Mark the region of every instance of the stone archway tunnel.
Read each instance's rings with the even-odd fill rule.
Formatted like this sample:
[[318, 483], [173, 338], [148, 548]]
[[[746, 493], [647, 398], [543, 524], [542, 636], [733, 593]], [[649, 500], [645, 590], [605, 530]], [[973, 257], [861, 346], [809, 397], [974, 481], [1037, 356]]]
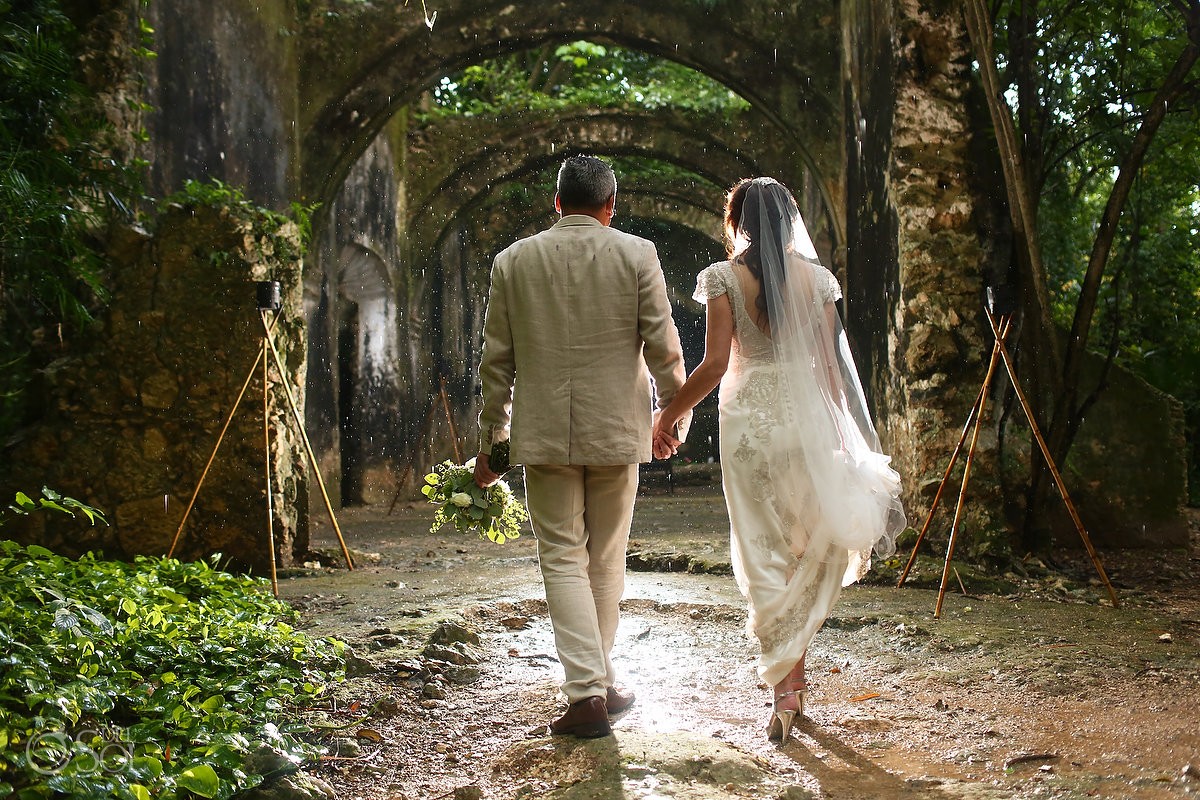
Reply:
[[[974, 397], [990, 338], [980, 312], [984, 286], [1005, 280], [1008, 267], [1002, 194], [973, 117], [972, 57], [958, 5], [940, 0], [760, 0], [739, 4], [668, 0], [648, 5], [624, 0], [434, 0], [438, 20], [431, 30], [414, 4], [275, 0], [111, 0], [88, 33], [102, 50], [128, 40], [141, 14], [154, 29], [155, 64], [133, 65], [113, 89], [149, 102], [151, 192], [167, 195], [189, 178], [223, 180], [267, 208], [283, 210], [293, 201], [318, 204], [312, 247], [288, 275], [287, 372], [301, 391], [307, 429], [337, 500], [353, 503], [387, 498], [414, 447], [440, 377], [448, 379], [461, 443], [473, 442], [475, 377], [489, 261], [502, 246], [551, 222], [547, 178], [566, 149], [597, 153], [625, 166], [619, 198], [630, 222], [699, 251], [719, 252], [719, 214], [724, 188], [746, 174], [772, 174], [796, 189], [822, 254], [842, 281], [854, 345], [884, 437], [903, 476], [911, 518], [922, 517]], [[130, 400], [107, 400], [103, 427], [122, 439], [121, 464], [88, 455], [81, 471], [59, 469], [58, 485], [116, 511], [114, 531], [97, 544], [116, 554], [152, 551], [179, 519], [181, 503], [162, 500], [187, 493], [201, 467], [195, 454], [163, 435], [209, 417], [235, 392], [241, 348], [225, 341], [219, 360], [160, 358], [140, 386], [127, 387]], [[671, 108], [578, 108], [558, 113], [517, 109], [491, 115], [427, 118], [417, 113], [422, 95], [448, 76], [497, 56], [579, 40], [618, 46], [688, 66], [743, 98], [749, 108], [729, 117]], [[185, 300], [147, 293], [135, 277], [167, 261], [182, 272], [208, 270], [194, 225], [171, 215], [144, 245], [118, 237], [111, 248], [119, 279], [107, 331], [156, 324], [158, 350], [184, 347], [192, 327], [228, 334], [228, 319], [245, 313], [235, 293], [198, 291]], [[281, 564], [304, 555], [311, 488], [294, 442], [284, 436], [269, 458], [295, 467], [275, 501], [281, 512]], [[199, 500], [208, 521], [260, 515], [261, 490], [238, 486], [238, 472], [258, 472], [264, 454], [247, 444], [218, 496]], [[995, 435], [980, 442], [970, 524], [978, 530], [1005, 526]], [[236, 542], [243, 562], [261, 567], [265, 552], [248, 525], [228, 535], [190, 540], [188, 556], [209, 553], [215, 540]], [[1142, 536], [1136, 521], [1158, 512], [1171, 532], [1171, 515], [1144, 498], [1114, 512], [1113, 538]], [[69, 463], [75, 451], [50, 411], [31, 441]], [[146, 372], [113, 338], [97, 337], [91, 359], [117, 359], [116, 373]], [[26, 447], [24, 463], [54, 481], [55, 462]], [[226, 278], [245, 281], [263, 272], [250, 252]], [[419, 465], [449, 445], [442, 432], [415, 457]], [[83, 367], [61, 371], [57, 390], [68, 396]], [[672, 290], [687, 303], [687, 275], [679, 275]], [[185, 302], [190, 314], [174, 315], [164, 304]], [[202, 435], [186, 447], [203, 450]]]

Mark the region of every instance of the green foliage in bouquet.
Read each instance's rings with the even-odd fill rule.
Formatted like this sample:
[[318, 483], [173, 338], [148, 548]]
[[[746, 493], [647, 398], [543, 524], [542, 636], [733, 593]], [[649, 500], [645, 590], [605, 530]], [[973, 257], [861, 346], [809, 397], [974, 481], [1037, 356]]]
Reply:
[[474, 483], [474, 459], [463, 465], [456, 465], [448, 460], [436, 466], [426, 477], [422, 492], [430, 502], [438, 506], [430, 531], [435, 532], [449, 522], [460, 532], [476, 531], [480, 537], [499, 543], [520, 537], [522, 522], [527, 519], [527, 511], [502, 479], [484, 490]]

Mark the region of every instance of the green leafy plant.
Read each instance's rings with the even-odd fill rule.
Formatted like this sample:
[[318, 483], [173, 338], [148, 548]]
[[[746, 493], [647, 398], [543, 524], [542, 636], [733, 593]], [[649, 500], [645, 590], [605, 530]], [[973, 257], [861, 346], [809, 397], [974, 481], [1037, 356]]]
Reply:
[[[161, 205], [177, 204], [185, 207], [205, 206], [227, 210], [246, 222], [265, 247], [281, 262], [301, 258], [311, 234], [311, 218], [318, 205], [305, 205], [295, 202], [291, 203], [288, 214], [284, 214], [260, 207], [245, 197], [241, 189], [214, 179], [202, 181], [188, 179], [180, 191], [163, 199]], [[289, 223], [294, 225], [299, 236], [293, 237], [286, 234]]]
[[41, 548], [0, 541], [0, 797], [175, 798], [227, 798], [264, 780], [247, 767], [247, 756], [266, 747], [292, 765], [316, 754], [294, 712], [320, 695], [329, 682], [341, 678], [344, 644], [311, 638], [292, 628], [296, 612], [269, 595], [265, 581], [221, 573], [213, 564], [141, 557], [133, 564], [100, 560], [90, 555], [73, 561]]
[[[20, 3], [0, 2], [0, 350], [6, 357], [0, 376], [0, 432], [12, 426], [23, 411], [20, 400], [38, 362], [37, 343], [67, 338], [87, 328], [94, 312], [108, 300], [105, 262], [94, 236], [114, 216], [129, 215], [138, 195], [141, 163], [120, 158], [117, 134], [93, 92], [81, 79], [79, 56], [82, 49], [77, 31], [57, 0], [32, 0]], [[141, 56], [144, 44], [133, 55]]]
[[653, 109], [672, 108], [712, 115], [732, 116], [750, 107], [747, 101], [718, 82], [686, 66], [638, 51], [586, 41], [579, 41], [505, 55], [464, 69], [461, 73], [445, 77], [432, 92], [432, 105], [421, 113], [435, 116], [456, 114], [471, 115], [511, 113], [514, 109], [557, 110], [607, 108]]
[[[75, 517], [84, 517], [92, 524], [108, 524], [102, 512], [73, 498], [64, 496], [48, 487], [43, 487], [41, 494], [36, 500], [21, 492], [16, 493], [14, 503], [9, 505], [9, 510], [13, 513], [24, 516], [36, 511], [55, 511]], [[4, 518], [0, 515], [0, 525], [4, 524]]]
[[527, 519], [527, 512], [503, 479], [484, 489], [474, 483], [474, 458], [463, 465], [457, 465], [448, 460], [436, 466], [426, 477], [422, 492], [430, 502], [438, 506], [430, 531], [435, 532], [450, 523], [460, 532], [476, 531], [479, 536], [501, 544], [508, 540], [521, 536], [521, 523]]

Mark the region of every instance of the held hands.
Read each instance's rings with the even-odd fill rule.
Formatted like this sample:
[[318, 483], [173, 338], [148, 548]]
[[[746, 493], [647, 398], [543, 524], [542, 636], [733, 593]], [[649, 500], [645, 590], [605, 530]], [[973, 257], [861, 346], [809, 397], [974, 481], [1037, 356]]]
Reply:
[[671, 420], [669, 426], [666, 424], [667, 420], [662, 416], [661, 412], [656, 412], [652, 438], [652, 451], [655, 458], [662, 460], [668, 459], [676, 454], [681, 443], [680, 439], [676, 437], [675, 433], [678, 420]]
[[474, 480], [477, 485], [482, 488], [486, 488], [495, 483], [500, 479], [500, 475], [492, 471], [489, 464], [489, 455], [480, 452], [476, 457], [474, 475]]

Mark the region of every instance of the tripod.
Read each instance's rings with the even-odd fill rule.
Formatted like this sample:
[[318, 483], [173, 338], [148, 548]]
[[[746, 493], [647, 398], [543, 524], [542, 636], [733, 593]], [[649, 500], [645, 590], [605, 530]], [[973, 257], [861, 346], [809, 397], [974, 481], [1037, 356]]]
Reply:
[[319, 487], [349, 570], [355, 568], [338, 524], [309, 439], [306, 434], [303, 421], [286, 379], [282, 361], [272, 339], [272, 333], [280, 315], [280, 283], [272, 281], [257, 284], [258, 308], [262, 330], [261, 348], [224, 423], [215, 445], [193, 492], [166, 557], [172, 557], [184, 527], [227, 431], [257, 369], [262, 363], [263, 401], [263, 431], [264, 441], [268, 535], [271, 581], [273, 594], [278, 597], [278, 589], [273, 522], [274, 515], [271, 476], [269, 416], [269, 360], [274, 361], [279, 377], [279, 384], [283, 389], [304, 445], [309, 462], [316, 476]]
[[1011, 329], [1012, 312], [1007, 303], [998, 302], [993, 290], [989, 286], [984, 310], [994, 337], [994, 344], [985, 379], [969, 413], [958, 443], [952, 454], [932, 504], [907, 563], [897, 583], [897, 588], [903, 585], [916, 559], [917, 551], [927, 532], [955, 464], [970, 432], [971, 440], [965, 463], [960, 490], [952, 524], [934, 616], [939, 619], [948, 583], [952, 557], [960, 530], [959, 526], [988, 392], [995, 374], [998, 361], [1002, 361], [1038, 445], [1066, 507], [1096, 570], [1108, 591], [1113, 607], [1119, 607], [1119, 600], [1066, 488], [1065, 484], [1038, 426], [1030, 406], [1018, 380], [1005, 341]]

